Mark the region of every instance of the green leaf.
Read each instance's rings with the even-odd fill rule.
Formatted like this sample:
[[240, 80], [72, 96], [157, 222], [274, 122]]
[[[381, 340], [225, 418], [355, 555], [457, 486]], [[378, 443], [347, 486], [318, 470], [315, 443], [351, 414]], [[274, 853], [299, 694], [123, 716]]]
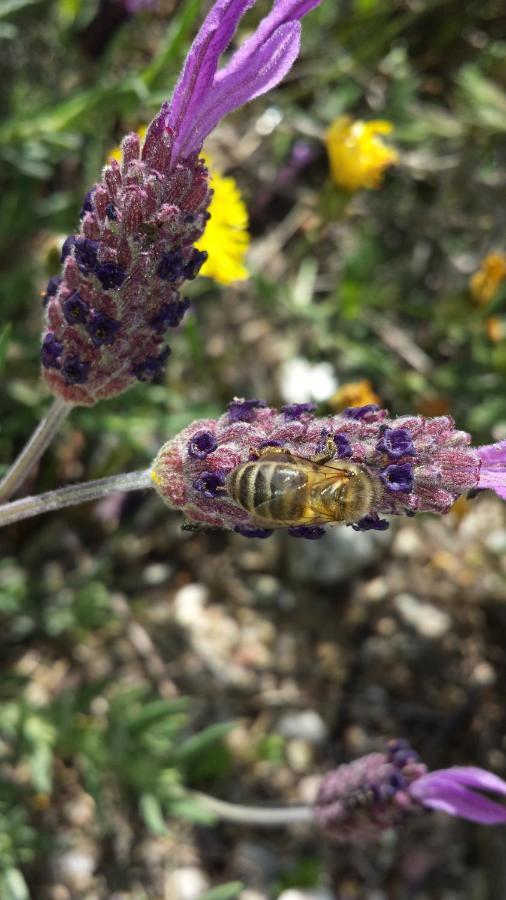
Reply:
[[221, 741], [229, 733], [232, 728], [234, 723], [218, 723], [207, 728], [183, 742], [175, 752], [174, 756], [177, 761], [186, 762], [189, 758], [200, 754], [204, 751], [206, 751]]
[[159, 801], [154, 795], [145, 793], [140, 797], [140, 808], [141, 814], [147, 827], [151, 833], [157, 836], [164, 836], [169, 833], [162, 811]]
[[206, 892], [200, 896], [199, 900], [234, 900], [238, 897], [244, 886], [242, 882], [231, 882], [229, 883], [218, 886]]

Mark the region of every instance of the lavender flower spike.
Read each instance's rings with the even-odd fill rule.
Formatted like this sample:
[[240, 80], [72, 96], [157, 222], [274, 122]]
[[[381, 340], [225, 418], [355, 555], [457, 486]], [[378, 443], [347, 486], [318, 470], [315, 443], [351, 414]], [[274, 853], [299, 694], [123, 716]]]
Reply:
[[47, 323], [41, 353], [43, 375], [51, 390], [68, 404], [89, 405], [122, 392], [137, 381], [151, 380], [161, 372], [169, 352], [164, 346], [164, 332], [179, 323], [189, 303], [180, 294], [185, 281], [195, 278], [208, 255], [194, 247], [204, 233], [211, 195], [207, 168], [198, 155], [206, 137], [224, 115], [276, 85], [287, 74], [299, 51], [301, 18], [320, 0], [278, 0], [267, 17], [222, 70], [218, 71], [219, 58], [229, 45], [242, 15], [256, 0], [216, 0], [193, 43], [170, 103], [165, 103], [149, 126], [143, 146], [137, 133], [128, 134], [123, 140], [121, 165], [114, 159], [105, 167], [101, 180], [85, 196], [79, 233], [69, 236], [62, 247], [62, 279], [50, 285], [45, 293]]
[[322, 778], [313, 808], [315, 821], [329, 836], [340, 842], [364, 843], [378, 839], [383, 831], [401, 825], [409, 816], [427, 810], [436, 810], [471, 821], [483, 824], [506, 824], [506, 805], [498, 803], [481, 793], [486, 791], [506, 798], [506, 782], [493, 774], [476, 767], [456, 767], [430, 772], [405, 740], [393, 740], [388, 743], [382, 752], [371, 753], [329, 772]]
[[503, 499], [506, 499], [506, 441], [501, 441], [491, 445], [486, 445], [479, 448], [478, 452], [481, 462], [480, 476], [478, 486], [480, 488], [488, 488], [494, 490], [497, 495]]
[[[297, 510], [293, 509], [291, 521], [284, 522], [263, 520], [238, 503], [227, 490], [227, 478], [234, 469], [261, 454], [264, 448], [277, 447], [303, 459], [320, 458], [330, 444], [331, 455], [325, 460], [336, 468], [351, 463], [369, 476], [375, 486], [370, 498], [370, 507], [353, 521], [344, 520], [360, 531], [369, 528], [385, 529], [388, 523], [383, 516], [403, 516], [425, 511], [446, 514], [460, 494], [479, 487], [495, 487], [505, 475], [503, 444], [479, 450], [472, 447], [470, 434], [457, 430], [451, 417], [426, 418], [422, 416], [390, 417], [388, 411], [369, 406], [354, 409], [353, 417], [346, 413], [330, 417], [317, 417], [309, 404], [292, 404], [279, 410], [270, 408], [261, 400], [234, 399], [229, 405], [228, 411], [216, 420], [195, 421], [163, 446], [153, 465], [152, 476], [156, 489], [170, 506], [182, 509], [190, 521], [235, 530], [243, 534], [255, 534], [259, 528], [269, 529], [286, 527], [291, 535], [315, 538], [324, 534], [320, 526], [336, 524], [336, 506], [327, 509], [304, 508], [304, 520], [297, 519]], [[220, 490], [210, 494], [206, 487], [211, 472], [219, 479]], [[50, 343], [47, 356], [59, 364], [59, 346]], [[496, 479], [492, 484], [483, 482], [490, 477]], [[301, 531], [299, 525], [310, 526]]]

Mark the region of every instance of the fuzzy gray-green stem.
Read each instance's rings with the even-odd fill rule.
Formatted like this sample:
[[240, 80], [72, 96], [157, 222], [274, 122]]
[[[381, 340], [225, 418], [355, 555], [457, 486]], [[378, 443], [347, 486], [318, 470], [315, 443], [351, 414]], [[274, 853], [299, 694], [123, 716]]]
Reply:
[[0, 483], [0, 503], [7, 501], [18, 490], [49, 445], [73, 407], [73, 404], [68, 403], [60, 398], [56, 398], [47, 414], [41, 421], [29, 440]]
[[27, 497], [0, 506], [0, 527], [47, 512], [78, 504], [95, 500], [114, 492], [141, 490], [152, 487], [151, 475], [150, 470], [143, 470], [104, 478], [62, 488], [39, 495]]
[[278, 827], [301, 823], [306, 824], [314, 824], [314, 816], [312, 808], [307, 806], [279, 807], [272, 808], [241, 805], [224, 801], [195, 790], [192, 795], [206, 810], [215, 814], [218, 818], [243, 824], [267, 827]]

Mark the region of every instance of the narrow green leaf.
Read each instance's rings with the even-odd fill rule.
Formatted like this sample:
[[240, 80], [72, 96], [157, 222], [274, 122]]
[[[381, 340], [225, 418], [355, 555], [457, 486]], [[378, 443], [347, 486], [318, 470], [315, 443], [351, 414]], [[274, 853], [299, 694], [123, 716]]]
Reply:
[[140, 802], [140, 808], [141, 814], [147, 827], [152, 834], [159, 836], [163, 836], [168, 834], [168, 830], [165, 821], [159, 801], [153, 794], [146, 794], [141, 795]]
[[242, 882], [231, 882], [227, 884], [220, 885], [206, 892], [200, 896], [199, 900], [234, 900], [238, 897], [244, 886]]
[[190, 757], [199, 754], [220, 742], [230, 731], [233, 727], [233, 723], [218, 723], [207, 728], [183, 742], [175, 752], [174, 756], [177, 761], [186, 761]]
[[8, 350], [10, 336], [12, 329], [11, 322], [5, 325], [0, 333], [0, 371], [2, 371], [5, 363]]

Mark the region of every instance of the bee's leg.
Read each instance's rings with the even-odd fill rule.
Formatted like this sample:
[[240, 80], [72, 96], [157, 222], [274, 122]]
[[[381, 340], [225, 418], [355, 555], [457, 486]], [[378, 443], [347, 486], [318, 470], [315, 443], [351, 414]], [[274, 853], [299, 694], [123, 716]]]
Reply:
[[292, 456], [291, 452], [286, 448], [275, 445], [267, 445], [260, 448], [250, 448], [249, 455], [249, 460], [257, 460], [267, 455], [279, 455]]
[[337, 451], [337, 447], [333, 438], [329, 437], [326, 440], [325, 449], [315, 454], [311, 458], [311, 462], [322, 464], [326, 463], [335, 458]]

